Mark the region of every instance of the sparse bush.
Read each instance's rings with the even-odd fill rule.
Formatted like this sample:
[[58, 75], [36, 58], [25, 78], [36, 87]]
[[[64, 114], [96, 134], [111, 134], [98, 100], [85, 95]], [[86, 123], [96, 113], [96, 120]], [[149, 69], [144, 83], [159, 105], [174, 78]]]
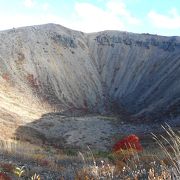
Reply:
[[159, 139], [157, 136], [153, 135], [154, 138], [158, 143], [162, 150], [165, 155], [163, 159], [159, 157], [151, 155], [152, 156], [147, 156], [143, 154], [137, 153], [143, 150], [138, 137], [134, 135], [131, 135], [117, 142], [113, 147], [113, 164], [109, 162], [103, 161], [100, 163], [96, 162], [92, 154], [92, 163], [88, 164], [83, 154], [81, 156], [84, 162], [84, 167], [77, 173], [76, 178], [78, 180], [85, 179], [89, 180], [112, 179], [117, 179], [132, 180], [130, 179], [139, 180], [176, 180], [180, 179], [180, 139], [179, 132], [175, 133], [168, 125], [167, 128], [162, 127], [166, 130], [167, 137], [161, 135]]

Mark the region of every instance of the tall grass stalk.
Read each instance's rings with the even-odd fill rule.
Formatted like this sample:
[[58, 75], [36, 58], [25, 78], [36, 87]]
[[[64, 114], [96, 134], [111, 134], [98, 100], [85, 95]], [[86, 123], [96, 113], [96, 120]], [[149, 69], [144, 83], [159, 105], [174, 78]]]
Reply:
[[168, 159], [170, 164], [171, 164], [171, 172], [172, 176], [176, 179], [180, 178], [180, 133], [178, 130], [177, 132], [173, 131], [171, 127], [167, 124], [166, 125], [167, 127], [162, 126], [166, 133], [166, 138], [164, 135], [160, 135], [160, 137], [159, 137], [152, 133], [153, 137], [160, 147], [161, 147], [162, 151]]

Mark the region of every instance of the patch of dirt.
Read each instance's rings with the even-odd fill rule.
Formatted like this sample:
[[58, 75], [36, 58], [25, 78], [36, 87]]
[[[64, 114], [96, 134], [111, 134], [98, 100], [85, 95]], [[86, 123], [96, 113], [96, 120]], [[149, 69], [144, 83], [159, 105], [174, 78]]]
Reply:
[[[27, 124], [24, 126], [20, 126], [16, 131], [16, 137], [24, 137], [24, 140], [30, 140], [30, 142], [39, 142], [55, 146], [56, 147], [63, 148], [72, 147], [76, 149], [82, 149], [87, 148], [87, 145], [96, 150], [106, 150], [110, 149], [115, 142], [125, 136], [131, 134], [137, 134], [141, 138], [145, 145], [152, 142], [151, 137], [151, 132], [156, 133], [160, 133], [164, 130], [161, 128], [161, 124], [157, 123], [149, 124], [151, 123], [139, 123], [125, 122], [115, 116], [113, 117], [108, 117], [102, 116], [92, 115], [73, 117], [63, 115], [56, 113], [49, 113], [44, 115], [39, 119]], [[176, 123], [173, 123], [173, 120], [169, 121], [170, 125], [176, 124], [176, 128], [180, 127], [180, 123], [178, 126], [178, 119], [176, 119]], [[144, 142], [143, 139], [147, 139]]]

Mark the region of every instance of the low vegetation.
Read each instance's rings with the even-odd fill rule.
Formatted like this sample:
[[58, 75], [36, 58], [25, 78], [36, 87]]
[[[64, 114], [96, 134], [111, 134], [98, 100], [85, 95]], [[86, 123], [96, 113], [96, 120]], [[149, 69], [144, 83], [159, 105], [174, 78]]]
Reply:
[[180, 132], [175, 132], [167, 125], [165, 129], [165, 135], [159, 135], [151, 134], [158, 146], [161, 155], [149, 153], [147, 153], [148, 150], [142, 146], [139, 137], [135, 135], [130, 135], [116, 142], [116, 143], [112, 148], [112, 152], [92, 152], [89, 146], [86, 152], [79, 152], [76, 150], [68, 149], [68, 151], [56, 149], [52, 147], [43, 146], [39, 147], [26, 142], [20, 142], [15, 140], [9, 141], [0, 141], [0, 150], [1, 152], [0, 157], [1, 161], [0, 166], [0, 180], [23, 179], [40, 180], [44, 179], [63, 180], [69, 180], [73, 179], [78, 180], [99, 180], [103, 179], [112, 180], [116, 179], [129, 180], [176, 180], [180, 179]]

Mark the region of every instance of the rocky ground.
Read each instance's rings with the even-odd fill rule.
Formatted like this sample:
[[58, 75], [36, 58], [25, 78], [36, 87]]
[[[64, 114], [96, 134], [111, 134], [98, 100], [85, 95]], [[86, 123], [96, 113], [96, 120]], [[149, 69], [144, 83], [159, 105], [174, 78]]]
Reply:
[[163, 130], [161, 125], [165, 125], [165, 122], [172, 126], [176, 128], [180, 127], [180, 123], [179, 118], [170, 119], [164, 122], [159, 123], [159, 121], [155, 123], [145, 122], [144, 123], [138, 122], [130, 122], [122, 120], [119, 116], [111, 116], [89, 115], [77, 117], [61, 115], [60, 113], [50, 113], [45, 115], [44, 115], [39, 119], [30, 123], [29, 123], [24, 126], [20, 126], [16, 131], [16, 137], [21, 140], [25, 139], [33, 143], [46, 143], [60, 148], [69, 147], [77, 149], [86, 148], [88, 144], [92, 149], [101, 150], [109, 150], [118, 138], [131, 134], [136, 134], [143, 138], [146, 137], [152, 133], [161, 133]]

